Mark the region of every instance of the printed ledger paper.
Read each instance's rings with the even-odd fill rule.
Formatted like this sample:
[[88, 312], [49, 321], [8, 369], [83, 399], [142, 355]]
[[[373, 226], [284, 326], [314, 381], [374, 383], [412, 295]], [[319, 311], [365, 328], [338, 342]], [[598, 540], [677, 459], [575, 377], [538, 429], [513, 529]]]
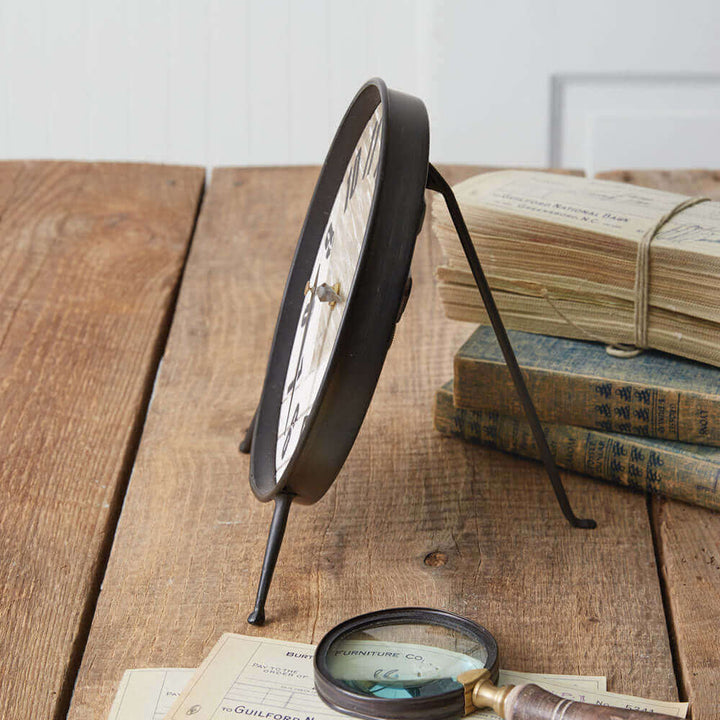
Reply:
[[[312, 657], [315, 648], [311, 645], [227, 633], [223, 635], [199, 668], [195, 672], [184, 669], [151, 669], [127, 670], [122, 680], [108, 720], [218, 720], [222, 718], [241, 717], [267, 720], [346, 720], [346, 716], [332, 710], [321, 701], [314, 690]], [[606, 678], [524, 673], [500, 670], [499, 684], [533, 682], [558, 695], [591, 703], [649, 710], [685, 718], [688, 703], [656, 702], [606, 692]], [[473, 715], [484, 720], [491, 720], [498, 717], [489, 709]]]

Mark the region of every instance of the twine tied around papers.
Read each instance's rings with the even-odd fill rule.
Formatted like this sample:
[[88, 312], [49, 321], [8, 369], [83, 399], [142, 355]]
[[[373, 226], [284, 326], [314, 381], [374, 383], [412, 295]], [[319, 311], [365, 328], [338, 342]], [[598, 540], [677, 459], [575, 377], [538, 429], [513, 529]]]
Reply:
[[[685, 199], [667, 212], [652, 226], [645, 232], [639, 243], [637, 251], [634, 292], [634, 343], [619, 343], [606, 345], [606, 352], [613, 357], [624, 358], [631, 358], [640, 355], [647, 347], [647, 328], [649, 289], [649, 275], [650, 267], [649, 256], [651, 242], [668, 221], [684, 210], [701, 203], [711, 201], [711, 198], [700, 196]], [[602, 342], [602, 339], [578, 325], [568, 318], [552, 300], [547, 289], [543, 288], [542, 295], [562, 319], [589, 339]]]
[[[634, 341], [634, 346], [620, 345], [615, 346], [611, 345], [609, 348], [617, 348], [620, 353], [626, 352], [635, 353], [630, 355], [616, 354], [617, 357], [632, 357], [648, 347], [647, 342], [647, 326], [649, 291], [649, 280], [650, 264], [649, 259], [651, 242], [667, 222], [683, 211], [693, 206], [711, 200], [707, 197], [695, 197], [685, 199], [662, 216], [643, 236], [638, 246], [636, 263], [634, 294], [634, 322], [635, 326]], [[609, 354], [613, 354], [608, 350]]]

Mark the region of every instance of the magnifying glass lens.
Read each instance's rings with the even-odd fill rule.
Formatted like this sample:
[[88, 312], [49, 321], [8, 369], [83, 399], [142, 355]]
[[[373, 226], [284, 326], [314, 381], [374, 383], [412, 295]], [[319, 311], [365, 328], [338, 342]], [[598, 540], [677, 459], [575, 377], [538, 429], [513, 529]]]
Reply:
[[388, 625], [356, 631], [340, 637], [328, 647], [327, 661], [328, 669], [334, 680], [352, 691], [375, 697], [395, 699], [429, 697], [462, 688], [456, 677], [464, 671], [487, 667], [488, 647], [455, 630], [435, 625], [409, 624]]
[[456, 678], [467, 671], [486, 669], [495, 678], [497, 671], [497, 646], [493, 637], [485, 628], [451, 613], [423, 608], [399, 608], [367, 614], [342, 623], [329, 632], [321, 641], [315, 653], [315, 685], [320, 697], [334, 709], [365, 718], [386, 718], [390, 720], [448, 720], [462, 717], [464, 710], [464, 685]]

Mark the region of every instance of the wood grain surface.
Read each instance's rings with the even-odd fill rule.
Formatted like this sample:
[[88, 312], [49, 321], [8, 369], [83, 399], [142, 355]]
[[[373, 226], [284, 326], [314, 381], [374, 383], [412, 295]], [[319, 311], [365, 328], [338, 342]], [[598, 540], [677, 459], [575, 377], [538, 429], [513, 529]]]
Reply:
[[0, 499], [0, 716], [6, 720], [64, 717], [80, 659], [137, 440], [193, 226], [204, 177], [203, 169], [158, 166], [20, 162], [0, 164]]
[[[688, 506], [678, 502], [656, 499], [653, 503], [653, 518], [658, 548], [658, 555], [669, 621], [674, 639], [674, 648], [683, 699], [689, 700], [693, 720], [713, 720], [717, 718], [720, 695], [720, 530], [720, 513]], [[604, 172], [601, 177], [694, 196], [701, 195], [720, 201], [720, 172], [711, 170], [664, 171], [629, 171]]]
[[[267, 608], [268, 625], [255, 629], [244, 622], [252, 607], [272, 508], [256, 501], [248, 488], [248, 457], [237, 454], [237, 443], [257, 404], [287, 270], [317, 174], [316, 168], [216, 170], [201, 214], [172, 326], [68, 716], [73, 720], [105, 719], [123, 670], [134, 667], [197, 666], [224, 630], [315, 643], [334, 623], [358, 613], [398, 605], [427, 605], [462, 613], [486, 625], [499, 639], [503, 667], [559, 673], [607, 674], [611, 690], [675, 700], [677, 693], [645, 497], [566, 473], [568, 492], [579, 515], [597, 518], [596, 531], [572, 530], [565, 522], [539, 465], [439, 436], [431, 427], [434, 390], [452, 375], [452, 355], [473, 328], [444, 320], [432, 278], [440, 251], [426, 228], [420, 236], [413, 267], [414, 288], [361, 433], [334, 487], [316, 506], [293, 508]], [[466, 169], [449, 173], [452, 182], [472, 173]]]

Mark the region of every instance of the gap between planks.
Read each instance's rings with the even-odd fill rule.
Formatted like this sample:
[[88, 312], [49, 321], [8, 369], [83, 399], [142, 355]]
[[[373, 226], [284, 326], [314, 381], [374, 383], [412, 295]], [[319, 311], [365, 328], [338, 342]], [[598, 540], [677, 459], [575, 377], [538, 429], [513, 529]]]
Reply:
[[77, 634], [74, 640], [65, 677], [58, 694], [54, 720], [65, 720], [68, 714], [75, 686], [87, 643], [116, 531], [141, 439], [156, 381], [177, 306], [179, 294], [203, 205], [208, 181], [208, 172], [200, 189], [194, 217], [181, 267], [164, 316], [160, 325], [152, 355], [151, 366], [146, 377], [141, 404], [134, 422], [124, 455], [115, 492], [111, 501], [102, 543], [98, 551], [97, 563], [79, 621]]

